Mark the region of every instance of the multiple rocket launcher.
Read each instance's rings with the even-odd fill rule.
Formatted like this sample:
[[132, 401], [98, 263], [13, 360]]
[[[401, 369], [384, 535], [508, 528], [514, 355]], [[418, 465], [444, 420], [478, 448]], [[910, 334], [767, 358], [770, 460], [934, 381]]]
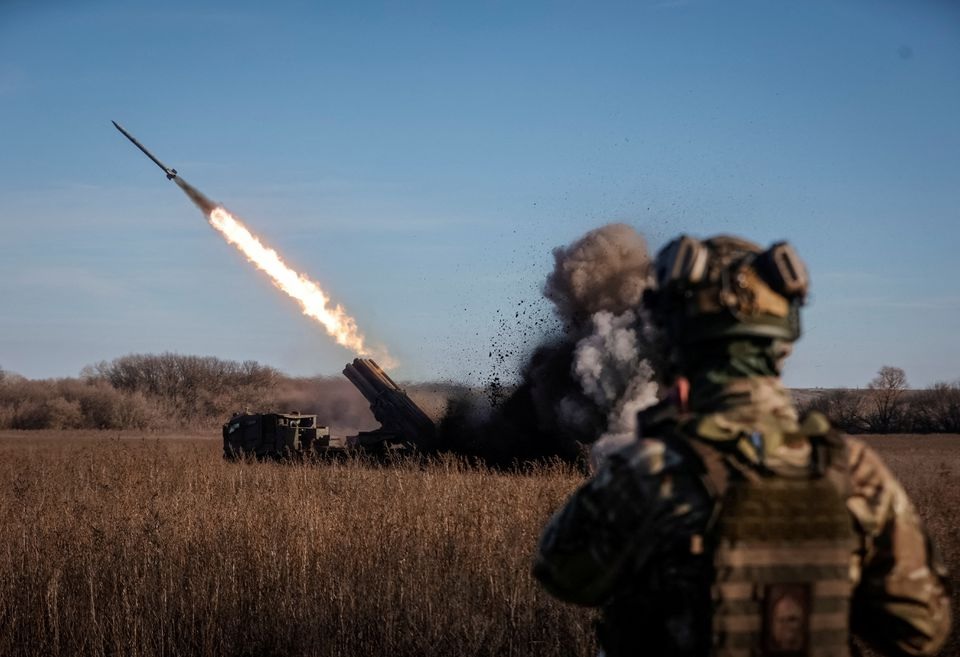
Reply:
[[[344, 368], [343, 373], [367, 400], [376, 420], [382, 424], [380, 429], [359, 434], [348, 446], [378, 450], [390, 445], [429, 450], [435, 448], [436, 428], [434, 423], [421, 408], [416, 405], [373, 359], [358, 358]], [[163, 171], [168, 180], [174, 180], [208, 217], [216, 206], [215, 204], [181, 178], [176, 170], [165, 165], [134, 137], [114, 120], [113, 125], [131, 142]], [[247, 446], [238, 441], [242, 432], [228, 436], [228, 423], [224, 428], [225, 454], [232, 454], [239, 450], [243, 451]], [[263, 435], [259, 432], [251, 444], [264, 447]], [[266, 451], [273, 452], [282, 449], [271, 443]], [[257, 432], [261, 431], [261, 423], [257, 423]]]
[[338, 439], [330, 436], [328, 427], [317, 424], [317, 415], [301, 415], [297, 413], [235, 414], [223, 427], [224, 457], [229, 460], [246, 457], [267, 458], [297, 458], [334, 455], [352, 451], [385, 455], [390, 453], [431, 452], [438, 448], [436, 425], [416, 403], [371, 359], [358, 358], [344, 368], [343, 373], [366, 399], [375, 418], [382, 425], [379, 429], [361, 432], [357, 435]]

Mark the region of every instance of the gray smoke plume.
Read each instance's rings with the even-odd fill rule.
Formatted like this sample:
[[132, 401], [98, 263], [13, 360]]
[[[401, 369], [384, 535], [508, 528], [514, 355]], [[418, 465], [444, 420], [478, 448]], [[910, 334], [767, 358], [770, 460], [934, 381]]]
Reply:
[[578, 341], [574, 355], [573, 370], [585, 394], [599, 406], [608, 410], [608, 430], [618, 433], [635, 430], [635, 420], [636, 412], [656, 402], [657, 385], [653, 380], [654, 372], [644, 353], [646, 345], [637, 329], [637, 315], [632, 311], [627, 311], [620, 315], [613, 315], [606, 311], [600, 311], [593, 316], [594, 333]]
[[653, 333], [641, 308], [643, 291], [653, 284], [651, 261], [645, 238], [626, 224], [610, 224], [591, 231], [568, 247], [553, 249], [555, 265], [545, 284], [544, 294], [554, 302], [558, 314], [570, 323], [569, 333], [580, 333], [573, 355], [572, 373], [582, 392], [604, 415], [606, 424], [597, 440], [620, 442], [631, 439], [636, 433], [636, 413], [657, 402], [658, 387], [654, 379], [654, 369], [649, 360], [654, 347], [650, 338]]
[[574, 355], [573, 370], [585, 393], [597, 406], [606, 412], [606, 428], [593, 445], [591, 452], [591, 460], [594, 467], [608, 454], [634, 439], [637, 432], [637, 413], [657, 402], [658, 385], [655, 379], [655, 372], [647, 356], [652, 345], [647, 341], [640, 325], [642, 315], [629, 310], [617, 316], [603, 310], [592, 316], [593, 332], [578, 342]]
[[522, 383], [505, 401], [490, 411], [478, 411], [475, 404], [460, 399], [454, 402], [440, 429], [448, 429], [452, 442], [465, 441], [497, 460], [557, 455], [571, 459], [583, 454], [584, 446], [596, 443], [607, 446], [633, 439], [636, 434], [636, 413], [657, 401], [657, 385], [651, 359], [655, 352], [654, 332], [641, 305], [644, 290], [652, 284], [652, 266], [644, 237], [625, 224], [612, 224], [595, 229], [567, 247], [554, 248], [554, 268], [545, 282], [543, 294], [555, 304], [555, 311], [565, 324], [562, 335], [536, 347], [522, 370]]
[[554, 303], [556, 312], [563, 320], [577, 324], [585, 323], [594, 314], [601, 311], [617, 314], [636, 308], [640, 303], [644, 289], [652, 284], [652, 267], [645, 238], [627, 224], [618, 223], [606, 225], [591, 231], [569, 246], [554, 248], [553, 253], [555, 264], [544, 285], [544, 295]]

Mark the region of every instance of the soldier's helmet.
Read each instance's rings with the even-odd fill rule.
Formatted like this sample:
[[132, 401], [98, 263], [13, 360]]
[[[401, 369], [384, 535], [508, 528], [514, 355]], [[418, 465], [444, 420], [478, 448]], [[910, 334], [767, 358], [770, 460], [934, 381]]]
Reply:
[[705, 341], [745, 336], [794, 341], [800, 336], [799, 308], [805, 301], [809, 283], [805, 265], [787, 242], [777, 242], [765, 250], [756, 244], [737, 237], [720, 235], [702, 241], [683, 234], [661, 249], [655, 260], [656, 290], [651, 290], [646, 300], [655, 320], [675, 345], [683, 346]]

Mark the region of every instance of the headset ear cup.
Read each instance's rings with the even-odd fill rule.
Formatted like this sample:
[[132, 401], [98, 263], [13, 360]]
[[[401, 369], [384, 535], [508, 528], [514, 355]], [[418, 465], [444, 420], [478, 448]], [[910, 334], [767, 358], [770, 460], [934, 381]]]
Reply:
[[681, 348], [708, 341], [741, 337], [772, 338], [791, 342], [801, 337], [800, 310], [805, 301], [808, 284], [806, 267], [787, 242], [776, 243], [765, 251], [759, 245], [734, 236], [720, 235], [702, 241], [683, 235], [673, 240], [661, 249], [655, 260], [656, 285], [645, 292], [643, 302], [652, 321], [667, 342]]
[[755, 263], [758, 272], [776, 292], [789, 299], [798, 299], [803, 300], [806, 296], [809, 285], [809, 278], [805, 265], [788, 242], [778, 242], [771, 246], [768, 250], [757, 256]]
[[656, 260], [656, 272], [658, 285], [661, 290], [673, 286], [680, 288], [685, 288], [699, 283], [705, 276], [708, 260], [708, 254], [707, 247], [699, 241], [689, 236], [684, 235], [672, 241], [661, 251]]
[[707, 272], [708, 256], [709, 256], [707, 248], [701, 244], [698, 248], [694, 265], [691, 271], [691, 281], [695, 283], [700, 283], [706, 276]]

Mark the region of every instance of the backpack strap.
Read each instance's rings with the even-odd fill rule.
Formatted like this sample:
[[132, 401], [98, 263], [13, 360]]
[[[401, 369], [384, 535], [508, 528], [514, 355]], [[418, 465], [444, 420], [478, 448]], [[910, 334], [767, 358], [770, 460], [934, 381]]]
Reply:
[[846, 500], [852, 492], [847, 445], [842, 433], [831, 425], [828, 419], [821, 413], [813, 411], [802, 418], [799, 432], [811, 442], [811, 477], [826, 477]]

